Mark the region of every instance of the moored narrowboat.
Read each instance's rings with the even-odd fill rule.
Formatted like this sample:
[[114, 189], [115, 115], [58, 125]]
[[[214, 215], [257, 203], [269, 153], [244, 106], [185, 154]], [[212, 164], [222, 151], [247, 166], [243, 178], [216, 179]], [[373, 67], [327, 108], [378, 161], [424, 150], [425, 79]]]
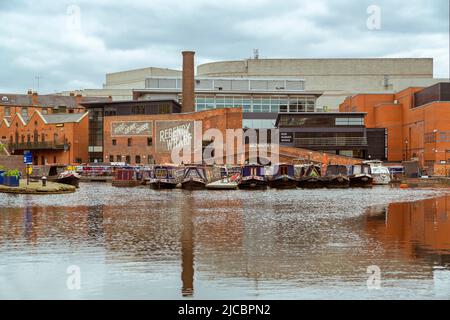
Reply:
[[116, 169], [114, 177], [112, 181], [112, 186], [117, 187], [134, 187], [139, 186], [144, 184], [144, 182], [139, 175], [139, 171], [138, 173], [134, 168], [120, 168]]
[[202, 166], [187, 166], [183, 168], [183, 175], [181, 184], [183, 189], [190, 190], [201, 190], [205, 189], [208, 182], [208, 178], [206, 168]]
[[327, 188], [335, 189], [336, 188], [349, 188], [350, 186], [350, 180], [348, 176], [348, 171], [346, 166], [344, 165], [328, 165], [327, 168], [326, 175], [322, 180]]
[[267, 189], [268, 183], [265, 174], [265, 170], [264, 166], [255, 164], [253, 165], [245, 165], [242, 169], [241, 178], [238, 184], [239, 189], [254, 190], [263, 190]]
[[299, 188], [308, 189], [317, 189], [324, 188], [325, 186], [323, 179], [321, 175], [321, 167], [318, 165], [306, 165], [301, 168], [301, 176], [298, 180], [298, 186]]
[[159, 165], [153, 168], [150, 172], [149, 182], [150, 188], [155, 190], [168, 189], [175, 189], [179, 182], [177, 175], [177, 170], [178, 170], [175, 166]]
[[278, 164], [280, 165], [275, 165], [270, 169], [273, 170], [272, 174], [268, 178], [268, 183], [271, 188], [282, 189], [293, 189], [297, 188], [297, 181], [295, 178], [295, 172], [294, 165], [286, 164]]
[[74, 186], [79, 189], [79, 183], [81, 176], [74, 171], [68, 170], [66, 165], [62, 165], [54, 164], [56, 165], [40, 166], [33, 166], [33, 172], [30, 179], [40, 180], [44, 175], [48, 181]]
[[373, 186], [373, 177], [371, 174], [371, 169], [370, 165], [362, 163], [360, 164], [356, 164], [349, 167], [349, 173], [350, 185], [351, 187], [364, 188], [369, 188]]
[[391, 174], [388, 168], [384, 166], [382, 161], [374, 160], [370, 161], [366, 161], [363, 163], [370, 165], [371, 169], [371, 173], [373, 177], [373, 184], [376, 185], [386, 185], [390, 184], [391, 180]]

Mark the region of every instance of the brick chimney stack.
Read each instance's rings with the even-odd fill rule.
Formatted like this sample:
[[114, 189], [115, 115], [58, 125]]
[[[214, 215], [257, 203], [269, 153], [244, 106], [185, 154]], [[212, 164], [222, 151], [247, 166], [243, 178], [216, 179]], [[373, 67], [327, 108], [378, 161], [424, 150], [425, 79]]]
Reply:
[[33, 92], [32, 95], [32, 105], [36, 105], [35, 106], [39, 105], [38, 93], [37, 92]]
[[195, 52], [191, 51], [182, 51], [183, 59], [182, 84], [182, 113], [195, 112], [195, 95], [194, 62], [194, 58]]

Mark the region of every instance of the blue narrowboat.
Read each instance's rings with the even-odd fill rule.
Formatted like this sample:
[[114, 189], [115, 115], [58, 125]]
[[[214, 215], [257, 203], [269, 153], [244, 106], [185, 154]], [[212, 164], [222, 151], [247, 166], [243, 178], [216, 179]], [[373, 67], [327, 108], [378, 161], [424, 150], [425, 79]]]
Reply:
[[253, 165], [245, 165], [242, 169], [241, 179], [238, 184], [239, 189], [248, 189], [263, 190], [267, 189], [268, 183], [265, 174], [265, 170], [264, 166], [255, 164]]

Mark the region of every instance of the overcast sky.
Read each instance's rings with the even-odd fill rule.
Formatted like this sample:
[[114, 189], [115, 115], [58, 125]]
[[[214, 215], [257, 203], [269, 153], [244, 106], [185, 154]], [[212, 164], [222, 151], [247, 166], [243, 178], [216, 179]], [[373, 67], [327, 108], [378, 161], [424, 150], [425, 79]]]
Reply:
[[[40, 92], [50, 93], [55, 91], [88, 88], [101, 88], [106, 73], [151, 66], [180, 69], [182, 49], [196, 50], [196, 64], [212, 61], [249, 58], [254, 48], [259, 48], [261, 58], [392, 57], [431, 57], [435, 59], [435, 77], [448, 77], [449, 63], [449, 12], [447, 0], [315, 0], [311, 1], [299, 0], [133, 0], [129, 1], [117, 0], [0, 0], [0, 93], [23, 93], [29, 88], [37, 89], [37, 76], [41, 77]], [[366, 10], [372, 5], [377, 5], [381, 10], [381, 23], [379, 31], [368, 29], [367, 21], [370, 17]]]

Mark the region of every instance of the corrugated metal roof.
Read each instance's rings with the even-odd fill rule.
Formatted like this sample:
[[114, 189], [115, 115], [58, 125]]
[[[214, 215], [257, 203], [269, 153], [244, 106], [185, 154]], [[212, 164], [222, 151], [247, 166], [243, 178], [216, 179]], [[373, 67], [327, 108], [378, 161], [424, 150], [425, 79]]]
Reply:
[[60, 114], [42, 115], [42, 116], [48, 124], [70, 123], [72, 123], [80, 121], [86, 113], [75, 113], [73, 114]]

